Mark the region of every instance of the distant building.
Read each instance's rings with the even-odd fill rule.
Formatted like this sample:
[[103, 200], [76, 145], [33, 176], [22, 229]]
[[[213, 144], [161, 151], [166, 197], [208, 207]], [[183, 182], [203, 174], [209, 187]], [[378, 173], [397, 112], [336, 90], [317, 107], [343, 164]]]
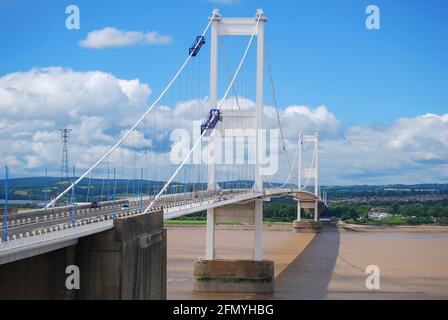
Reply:
[[379, 220], [386, 219], [388, 218], [388, 214], [385, 210], [381, 209], [370, 209], [372, 210], [368, 213], [368, 217], [371, 219], [375, 219]]

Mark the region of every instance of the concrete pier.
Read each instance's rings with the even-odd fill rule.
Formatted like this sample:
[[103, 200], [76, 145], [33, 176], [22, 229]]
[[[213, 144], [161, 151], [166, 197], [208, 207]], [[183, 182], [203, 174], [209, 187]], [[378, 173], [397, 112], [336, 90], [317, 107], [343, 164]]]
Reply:
[[[154, 299], [166, 299], [166, 231], [163, 227], [163, 213], [159, 211], [151, 214], [130, 216], [114, 220], [114, 228], [110, 230], [85, 237], [79, 239], [75, 245], [2, 265], [0, 265], [0, 299]], [[66, 280], [69, 275], [65, 273], [68, 265], [74, 265], [79, 268], [80, 278], [80, 289], [67, 289], [65, 285]]]
[[322, 229], [321, 224], [319, 221], [311, 221], [303, 220], [299, 221], [297, 220], [293, 222], [293, 232], [300, 233], [320, 233]]
[[[263, 201], [257, 198], [256, 200], [244, 203], [239, 203], [220, 207], [207, 212], [207, 226], [206, 249], [205, 259], [196, 259], [194, 262], [194, 291], [205, 292], [233, 292], [270, 293], [274, 292], [274, 266], [273, 261], [263, 260], [262, 244], [263, 216]], [[215, 229], [217, 221], [236, 221], [254, 226], [253, 249], [253, 260], [243, 260], [217, 259], [215, 256]]]
[[203, 292], [222, 292], [255, 293], [274, 293], [274, 265], [273, 261], [265, 260], [261, 261], [245, 260], [227, 260], [221, 259], [207, 260], [197, 259], [194, 263], [194, 291]]

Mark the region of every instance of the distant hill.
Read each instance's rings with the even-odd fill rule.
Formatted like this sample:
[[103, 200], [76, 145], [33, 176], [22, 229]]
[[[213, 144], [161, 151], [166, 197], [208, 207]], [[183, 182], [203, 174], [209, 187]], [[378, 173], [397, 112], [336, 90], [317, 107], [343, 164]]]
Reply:
[[[157, 194], [165, 184], [165, 181], [161, 181], [133, 179], [117, 179], [115, 184], [113, 179], [92, 179], [86, 178], [75, 187], [75, 195], [78, 201], [97, 200], [111, 199], [115, 189], [116, 196], [125, 196], [139, 195], [141, 187], [144, 194]], [[47, 185], [47, 199], [54, 197], [70, 185], [70, 182], [61, 182], [60, 178], [50, 177], [28, 177], [26, 178], [17, 178], [9, 179], [8, 183], [9, 199], [14, 200], [44, 200], [45, 196], [45, 185]], [[198, 183], [194, 184], [188, 183], [179, 183], [174, 181], [167, 190], [167, 193], [190, 192], [204, 190], [208, 187], [205, 183]], [[254, 182], [242, 180], [238, 181], [229, 181], [222, 184], [223, 188], [250, 188]], [[3, 199], [4, 191], [4, 180], [0, 180], [0, 199]], [[69, 198], [70, 194], [66, 196]]]
[[[438, 195], [448, 195], [448, 184], [413, 184], [409, 185], [401, 184], [393, 184], [391, 185], [362, 185], [340, 186], [322, 186], [321, 190], [327, 192], [329, 199], [336, 199], [358, 197], [408, 196], [433, 194]], [[44, 200], [44, 186], [47, 184], [47, 197], [48, 199], [56, 195], [69, 185], [69, 182], [61, 183], [60, 178], [52, 177], [27, 177], [9, 179], [9, 198], [17, 200]], [[85, 198], [107, 196], [111, 197], [114, 189], [114, 181], [105, 179], [91, 179], [85, 178], [76, 188], [76, 194], [79, 200]], [[132, 180], [117, 179], [115, 189], [116, 194], [120, 195], [127, 194], [136, 194], [140, 193], [140, 183], [144, 194], [156, 194], [163, 186], [166, 181], [143, 180], [142, 182], [138, 179]], [[189, 192], [203, 190], [207, 187], [205, 183], [192, 184], [179, 183], [173, 182], [167, 193], [182, 192]], [[229, 181], [221, 184], [225, 188], [250, 188], [254, 182], [245, 180], [239, 180], [237, 181]], [[4, 194], [4, 179], [0, 180], [0, 199], [2, 199]], [[265, 182], [265, 187], [279, 187], [279, 184], [269, 185]]]
[[366, 197], [407, 196], [430, 195], [448, 195], [448, 184], [413, 184], [409, 185], [401, 184], [393, 184], [391, 185], [363, 185], [341, 186], [330, 186], [322, 187], [322, 190], [327, 191], [329, 198], [336, 199], [340, 198], [361, 197]]

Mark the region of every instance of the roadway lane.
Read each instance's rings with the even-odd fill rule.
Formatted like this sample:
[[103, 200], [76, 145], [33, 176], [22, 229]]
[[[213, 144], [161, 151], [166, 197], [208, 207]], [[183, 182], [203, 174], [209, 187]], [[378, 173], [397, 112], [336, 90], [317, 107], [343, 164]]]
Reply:
[[[24, 237], [28, 231], [30, 236], [34, 230], [37, 235], [39, 229], [42, 233], [43, 230], [66, 224], [69, 225], [72, 221], [71, 209], [68, 205], [67, 207], [50, 209], [46, 211], [42, 210], [25, 212], [20, 215], [20, 221], [26, 220], [26, 224], [17, 225], [17, 219], [13, 226], [11, 222], [8, 225], [8, 234], [11, 239], [14, 235], [18, 238], [21, 233]], [[166, 195], [158, 201], [155, 207], [166, 207], [181, 206], [188, 202], [204, 200], [213, 200], [221, 197], [221, 195], [211, 194], [206, 191], [195, 193], [195, 197], [192, 193], [190, 199], [185, 198], [185, 195]], [[112, 203], [101, 203], [99, 210], [89, 208], [88, 205], [80, 205], [76, 211], [75, 222], [82, 221], [104, 217], [108, 216], [111, 217], [113, 212]], [[130, 207], [127, 211], [121, 211], [121, 204], [127, 200], [117, 200], [115, 211], [117, 215], [126, 212], [133, 212], [140, 209], [140, 201], [129, 201]], [[222, 196], [233, 196], [243, 191], [232, 192], [227, 190], [223, 192]], [[143, 199], [143, 209], [147, 207], [153, 199], [153, 197]], [[3, 239], [4, 228], [2, 226], [0, 230], [0, 237]], [[36, 217], [38, 217], [38, 221], [36, 223]], [[32, 220], [28, 224], [28, 219]], [[46, 220], [43, 219], [46, 215]], [[80, 209], [84, 206], [84, 209]]]
[[[14, 235], [19, 236], [17, 235], [21, 234], [25, 235], [28, 231], [31, 235], [32, 231], [36, 231], [46, 229], [57, 226], [65, 224], [71, 224], [72, 220], [71, 211], [68, 217], [64, 210], [64, 215], [62, 218], [60, 212], [58, 218], [54, 213], [52, 219], [49, 218], [50, 214], [47, 214], [47, 220], [43, 220], [43, 215], [41, 215], [38, 222], [31, 220], [35, 222], [33, 222], [20, 225], [8, 225], [8, 234], [10, 238]], [[82, 212], [82, 209], [78, 210], [75, 216], [75, 221], [82, 220], [80, 221], [87, 220], [94, 218], [94, 219], [107, 216], [112, 217], [113, 209], [108, 206], [106, 207], [98, 208], [101, 210], [91, 210]], [[136, 210], [140, 209], [140, 205], [131, 205], [129, 210], [126, 212], [132, 212]], [[123, 213], [126, 211], [121, 211], [121, 206], [116, 205], [116, 214]], [[4, 228], [2, 228], [0, 232], [1, 239], [3, 239]]]

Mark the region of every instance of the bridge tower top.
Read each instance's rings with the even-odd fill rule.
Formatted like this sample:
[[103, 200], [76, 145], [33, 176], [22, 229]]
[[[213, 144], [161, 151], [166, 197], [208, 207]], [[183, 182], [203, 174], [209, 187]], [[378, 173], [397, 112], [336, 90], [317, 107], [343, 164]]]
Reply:
[[[264, 25], [267, 20], [262, 9], [257, 10], [255, 17], [251, 18], [223, 18], [217, 8], [212, 11], [211, 37], [210, 70], [210, 107], [213, 108], [218, 104], [218, 89], [217, 85], [218, 77], [218, 40], [220, 36], [252, 36], [257, 37], [256, 91], [255, 126], [256, 131], [255, 152], [255, 178], [254, 191], [259, 192], [263, 192], [263, 179], [261, 173], [261, 161], [263, 154], [262, 148], [259, 139], [261, 139], [260, 131], [263, 127], [264, 86]], [[216, 190], [216, 171], [214, 159], [210, 159], [208, 170], [208, 190]]]

